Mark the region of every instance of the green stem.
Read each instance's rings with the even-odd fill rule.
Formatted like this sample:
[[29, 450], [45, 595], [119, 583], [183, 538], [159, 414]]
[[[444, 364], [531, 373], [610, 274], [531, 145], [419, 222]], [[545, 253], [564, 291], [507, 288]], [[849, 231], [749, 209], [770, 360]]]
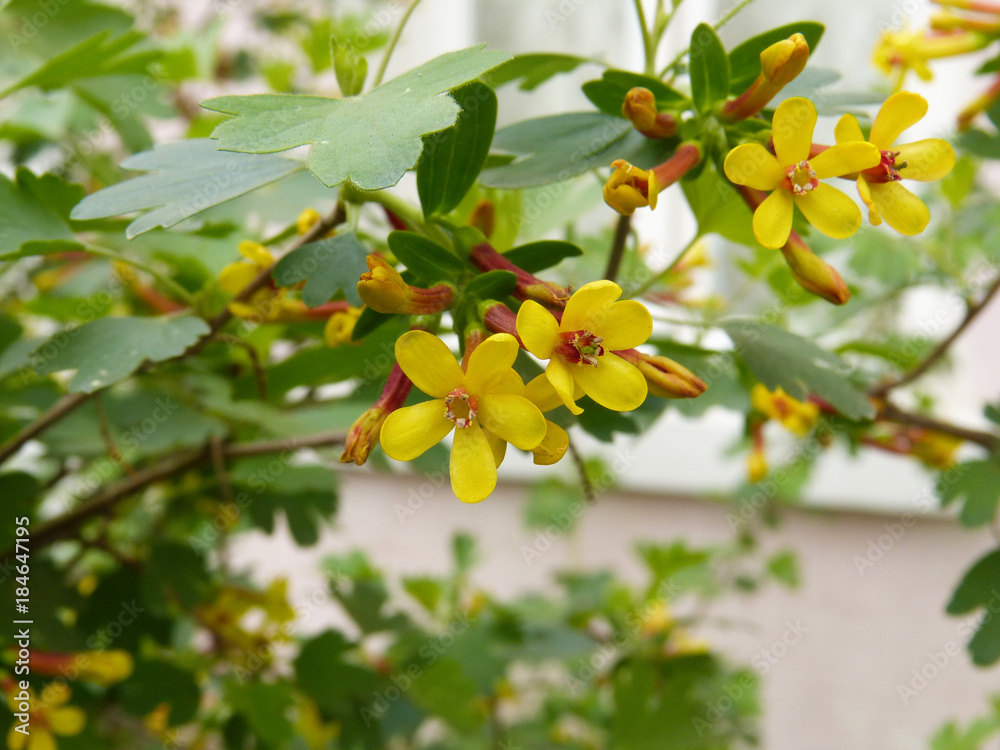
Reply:
[[652, 75], [655, 71], [655, 50], [642, 3], [642, 0], [634, 0], [635, 8], [641, 32], [643, 42], [645, 65], [644, 72], [648, 75]]
[[177, 297], [190, 307], [195, 307], [196, 299], [188, 290], [172, 279], [162, 274], [150, 266], [138, 261], [128, 258], [121, 254], [109, 249], [94, 245], [86, 245], [86, 251], [92, 254], [118, 261], [131, 266], [151, 275], [158, 281], [173, 292]]
[[[734, 6], [713, 25], [713, 30], [719, 30], [741, 11], [751, 4], [755, 0], [742, 0]], [[664, 77], [678, 66], [681, 61], [689, 52], [689, 47], [683, 50], [666, 66], [662, 70], [658, 75], [659, 79]]]
[[695, 235], [691, 241], [678, 253], [667, 267], [662, 271], [651, 277], [636, 290], [632, 296], [637, 297], [642, 295], [654, 284], [664, 280], [670, 275], [687, 252], [701, 239], [702, 235], [700, 233]]
[[422, 212], [409, 202], [384, 190], [372, 192], [357, 192], [351, 195], [347, 200], [354, 200], [372, 202], [376, 203], [391, 211], [420, 233], [449, 249], [453, 245], [445, 232], [439, 227], [424, 220]]
[[402, 16], [388, 43], [384, 54], [372, 82], [372, 88], [378, 87], [381, 83], [385, 74], [388, 63], [392, 55], [406, 25], [410, 17], [421, 1], [422, 0], [413, 0]]

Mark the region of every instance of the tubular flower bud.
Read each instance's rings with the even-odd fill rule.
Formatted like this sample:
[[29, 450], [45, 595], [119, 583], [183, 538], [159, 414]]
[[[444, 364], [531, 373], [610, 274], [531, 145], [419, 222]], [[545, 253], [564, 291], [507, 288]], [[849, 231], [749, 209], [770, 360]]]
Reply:
[[513, 264], [486, 241], [474, 246], [470, 253], [470, 260], [480, 271], [504, 270], [513, 272], [517, 277], [517, 286], [514, 293], [515, 297], [522, 300], [533, 300], [552, 307], [563, 307], [570, 296], [566, 289], [560, 285], [542, 280]]
[[494, 333], [507, 333], [514, 336], [519, 341], [519, 346], [524, 347], [518, 336], [516, 326], [516, 316], [505, 304], [493, 301], [485, 301], [479, 305], [479, 314], [488, 330]]
[[773, 44], [760, 54], [761, 72], [755, 81], [740, 96], [725, 103], [721, 111], [722, 116], [729, 120], [741, 120], [756, 114], [787, 85], [801, 73], [807, 63], [810, 51], [805, 37], [798, 32], [787, 39]]
[[345, 344], [353, 344], [352, 335], [354, 327], [363, 309], [349, 306], [345, 309], [334, 312], [327, 320], [324, 330], [324, 337], [329, 347], [335, 347]]
[[380, 395], [375, 404], [360, 416], [350, 428], [345, 443], [345, 448], [340, 458], [343, 463], [353, 462], [359, 466], [365, 463], [371, 451], [378, 442], [381, 428], [388, 415], [403, 405], [410, 391], [412, 384], [399, 365], [395, 364]]
[[991, 108], [1000, 96], [1000, 76], [998, 76], [990, 87], [971, 102], [959, 113], [957, 120], [957, 126], [958, 130], [963, 131], [968, 130], [972, 123], [975, 117]]
[[321, 215], [314, 209], [310, 207], [302, 211], [296, 220], [296, 227], [298, 235], [305, 235], [315, 224], [321, 220]]
[[495, 221], [496, 211], [494, 203], [486, 198], [478, 202], [469, 215], [468, 224], [473, 227], [481, 231], [487, 239], [492, 236], [495, 226]]
[[362, 275], [357, 285], [358, 294], [367, 306], [381, 313], [422, 315], [438, 313], [448, 308], [454, 300], [454, 290], [449, 284], [439, 284], [428, 289], [412, 286], [405, 282], [397, 270], [377, 255], [368, 255], [366, 259], [369, 272]]
[[1000, 15], [1000, 4], [995, 3], [984, 0], [931, 0], [936, 4], [941, 6], [950, 7], [976, 12]]
[[628, 216], [632, 215], [635, 209], [648, 206], [655, 210], [659, 189], [654, 172], [640, 169], [623, 160], [616, 160], [611, 165], [614, 170], [604, 186], [604, 199], [607, 204], [620, 214]]
[[787, 429], [800, 437], [806, 436], [814, 427], [819, 415], [819, 407], [813, 403], [800, 401], [790, 396], [780, 387], [773, 391], [768, 390], [763, 384], [757, 383], [751, 391], [751, 403], [753, 408], [770, 418], [778, 421]]
[[646, 379], [650, 394], [663, 398], [695, 398], [701, 395], [708, 389], [704, 382], [685, 367], [664, 356], [646, 354], [635, 349], [614, 351], [617, 355], [637, 368]]
[[113, 650], [70, 653], [62, 653], [31, 651], [30, 658], [33, 671], [39, 674], [62, 678], [66, 680], [81, 680], [104, 686], [110, 685], [123, 680], [130, 676], [134, 667], [133, 657], [127, 652], [119, 649]]
[[627, 92], [622, 109], [623, 116], [630, 121], [638, 132], [649, 138], [670, 138], [677, 132], [677, 121], [671, 114], [658, 112], [654, 94], [648, 89], [641, 87], [634, 87]]

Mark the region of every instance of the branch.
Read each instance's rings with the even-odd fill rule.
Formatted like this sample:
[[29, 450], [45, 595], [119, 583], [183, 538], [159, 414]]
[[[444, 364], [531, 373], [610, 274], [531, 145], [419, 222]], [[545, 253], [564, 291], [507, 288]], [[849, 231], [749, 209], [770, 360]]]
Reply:
[[631, 216], [627, 215], [621, 215], [617, 221], [614, 238], [604, 276], [604, 278], [611, 281], [615, 281], [618, 275], [631, 227]]
[[910, 383], [919, 378], [941, 359], [955, 341], [969, 326], [1000, 290], [1000, 275], [993, 282], [979, 303], [969, 305], [963, 319], [959, 325], [947, 338], [943, 340], [932, 350], [928, 356], [903, 375], [887, 382], [875, 388], [871, 395], [876, 398], [885, 396], [889, 391]]
[[[33, 551], [70, 536], [86, 521], [97, 516], [108, 514], [117, 503], [134, 495], [150, 485], [200, 465], [212, 462], [212, 450], [210, 442], [199, 448], [170, 455], [124, 479], [115, 482], [96, 492], [70, 512], [41, 524], [33, 529], [31, 540]], [[269, 454], [290, 450], [325, 447], [343, 444], [347, 434], [341, 432], [318, 434], [302, 438], [229, 444], [221, 447], [221, 458], [228, 459]], [[8, 549], [0, 558], [7, 559], [14, 554], [14, 549]]]
[[965, 428], [940, 421], [931, 417], [905, 411], [890, 403], [886, 403], [879, 411], [877, 419], [895, 422], [899, 424], [916, 426], [942, 433], [979, 445], [992, 453], [1000, 447], [1000, 437], [991, 433]]
[[[71, 393], [60, 400], [47, 412], [30, 424], [0, 448], [0, 464], [12, 456], [26, 443], [68, 414], [83, 404], [100, 391], [90, 393]], [[346, 219], [346, 208], [339, 200], [334, 210], [314, 225], [289, 248], [289, 252], [318, 239]], [[181, 359], [197, 354], [212, 340], [216, 333], [232, 319], [233, 315], [228, 306], [208, 321], [210, 330], [182, 354], [170, 361]], [[260, 272], [232, 301], [242, 302], [247, 300], [256, 292], [268, 283], [273, 270], [272, 266]], [[136, 372], [141, 373], [146, 371], [150, 365], [145, 365]]]

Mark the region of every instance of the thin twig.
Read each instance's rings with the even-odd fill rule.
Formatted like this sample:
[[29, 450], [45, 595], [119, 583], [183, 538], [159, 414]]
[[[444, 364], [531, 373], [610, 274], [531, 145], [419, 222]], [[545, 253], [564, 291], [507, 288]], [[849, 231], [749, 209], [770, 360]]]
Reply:
[[962, 427], [938, 420], [927, 416], [906, 411], [890, 403], [886, 403], [879, 411], [877, 419], [893, 422], [900, 424], [920, 427], [956, 437], [962, 440], [977, 444], [991, 452], [996, 451], [1000, 445], [1000, 437], [994, 434]]
[[372, 82], [372, 88], [378, 87], [381, 83], [383, 79], [390, 59], [409, 19], [421, 0], [413, 0], [400, 20], [389, 41], [374, 78]]
[[[36, 550], [58, 540], [71, 536], [82, 523], [97, 516], [108, 514], [117, 503], [136, 494], [150, 485], [211, 461], [211, 444], [206, 444], [200, 448], [169, 455], [153, 465], [137, 471], [134, 475], [111, 484], [98, 491], [70, 512], [41, 524], [32, 530], [32, 549]], [[346, 436], [344, 432], [330, 432], [299, 438], [223, 445], [222, 456], [226, 459], [278, 453], [283, 451], [334, 446], [343, 444]], [[0, 560], [9, 558], [14, 552], [11, 548], [0, 556]]]
[[873, 397], [884, 397], [889, 391], [910, 383], [919, 378], [941, 359], [947, 352], [956, 339], [963, 333], [1000, 290], [1000, 276], [998, 276], [990, 286], [980, 302], [968, 306], [966, 314], [960, 324], [948, 337], [943, 340], [920, 362], [903, 375], [887, 382], [875, 388], [872, 392]]
[[0, 448], [0, 463], [12, 456], [26, 443], [42, 432], [54, 423], [73, 411], [91, 398], [94, 393], [71, 393], [61, 399], [44, 414], [21, 430], [17, 435]]
[[226, 466], [225, 448], [221, 438], [217, 434], [210, 437], [209, 444], [210, 454], [213, 468], [224, 500], [229, 503], [233, 503], [235, 501]]
[[215, 339], [243, 348], [247, 353], [254, 371], [258, 395], [261, 400], [267, 400], [267, 384], [266, 373], [263, 367], [258, 353], [251, 343], [236, 336], [222, 333], [216, 335]]
[[615, 281], [618, 275], [630, 232], [631, 226], [631, 216], [625, 215], [620, 215], [617, 223], [612, 246], [610, 251], [606, 268], [604, 278], [611, 281]]
[[124, 470], [130, 474], [134, 473], [134, 469], [124, 457], [114, 441], [107, 415], [103, 398], [103, 392], [97, 392], [94, 399], [95, 406], [97, 414], [99, 430], [108, 452], [110, 458], [114, 461]]
[[580, 476], [581, 484], [584, 496], [587, 502], [591, 504], [596, 503], [598, 498], [598, 494], [588, 474], [584, 460], [576, 445], [570, 440], [568, 445], [568, 449], [576, 466]]

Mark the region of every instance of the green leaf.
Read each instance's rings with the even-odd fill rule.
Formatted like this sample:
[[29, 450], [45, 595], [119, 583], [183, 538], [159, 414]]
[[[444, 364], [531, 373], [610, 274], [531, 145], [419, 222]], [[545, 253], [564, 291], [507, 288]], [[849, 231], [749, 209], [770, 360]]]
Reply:
[[569, 485], [558, 479], [547, 479], [532, 485], [524, 509], [524, 522], [527, 528], [542, 529], [553, 525], [562, 532], [567, 534], [571, 532], [584, 509], [583, 497], [579, 485]]
[[361, 96], [337, 100], [323, 97], [280, 94], [217, 97], [202, 103], [205, 108], [234, 116], [212, 132], [222, 150], [255, 153], [271, 153], [312, 144], [307, 165], [322, 182], [331, 188], [348, 180], [362, 190], [380, 190], [395, 185], [419, 159], [423, 146], [422, 136], [452, 126], [461, 108], [448, 92], [480, 76], [509, 58], [508, 53], [484, 49], [485, 44], [442, 55]]
[[776, 579], [792, 589], [797, 589], [801, 583], [801, 577], [797, 553], [791, 550], [783, 550], [768, 558], [767, 563], [768, 572]]
[[133, 674], [120, 688], [122, 707], [133, 716], [144, 717], [165, 702], [171, 706], [166, 718], [170, 726], [177, 726], [188, 723], [196, 714], [201, 695], [193, 673], [165, 661], [153, 660], [142, 660], [137, 663]]
[[[0, 472], [0, 496], [4, 501], [4, 514], [0, 521], [0, 533], [3, 539], [7, 540], [14, 540], [18, 526], [15, 522], [18, 518], [26, 517], [31, 518], [34, 514], [35, 502], [41, 491], [41, 485], [35, 477], [22, 471]], [[4, 544], [12, 544], [12, 541], [8, 541]]]
[[446, 214], [457, 206], [475, 182], [488, 156], [494, 133], [497, 114], [497, 98], [492, 88], [480, 82], [473, 82], [453, 91], [452, 95], [462, 108], [455, 124], [444, 130], [423, 137], [423, 149], [416, 167], [418, 193], [424, 215]]
[[370, 700], [379, 683], [377, 674], [370, 669], [345, 661], [344, 655], [352, 646], [339, 631], [328, 630], [305, 643], [294, 663], [296, 677], [300, 688], [326, 710], [336, 712], [343, 710], [345, 700], [353, 697]]
[[274, 532], [276, 511], [282, 511], [295, 541], [299, 546], [311, 546], [319, 540], [320, 530], [336, 513], [338, 501], [337, 476], [324, 467], [315, 465], [289, 466], [287, 456], [276, 462], [274, 458], [245, 459], [234, 465], [229, 473], [234, 487], [253, 500], [248, 507], [253, 524], [270, 534]]
[[411, 692], [413, 701], [462, 732], [472, 732], [483, 723], [484, 714], [479, 707], [479, 695], [476, 684], [466, 674], [461, 665], [453, 659], [446, 656], [439, 659], [425, 669], [421, 677], [413, 682]]
[[748, 39], [733, 49], [729, 54], [729, 62], [731, 71], [730, 86], [732, 93], [740, 94], [754, 81], [761, 72], [760, 55], [766, 48], [797, 33], [801, 33], [806, 38], [811, 54], [815, 51], [825, 29], [822, 24], [810, 21], [802, 21], [781, 26]]
[[351, 336], [352, 342], [361, 341], [380, 327], [391, 320], [396, 316], [392, 314], [381, 313], [369, 307], [365, 307], [355, 324]]
[[344, 44], [334, 36], [331, 40], [333, 66], [338, 83], [344, 96], [349, 97], [358, 95], [363, 90], [368, 68], [367, 61], [352, 44]]
[[519, 90], [530, 91], [557, 75], [573, 71], [581, 65], [596, 62], [585, 58], [561, 53], [529, 53], [516, 55], [484, 76], [484, 81], [495, 89], [513, 81], [520, 80]]
[[752, 212], [733, 186], [713, 169], [706, 167], [696, 179], [681, 182], [681, 187], [697, 221], [699, 235], [714, 233], [732, 241], [754, 248], [759, 246], [754, 237], [752, 229]]
[[618, 117], [622, 117], [622, 108], [627, 92], [634, 87], [642, 87], [650, 90], [654, 96], [659, 110], [683, 107], [687, 103], [687, 98], [658, 79], [653, 77], [622, 70], [607, 70], [602, 74], [602, 78], [583, 83], [582, 90], [589, 100], [603, 113]]
[[445, 280], [454, 281], [464, 272], [465, 267], [460, 259], [441, 245], [421, 235], [406, 231], [395, 231], [390, 233], [387, 240], [389, 248], [404, 265], [418, 277], [430, 282]]
[[281, 286], [290, 286], [305, 280], [305, 286], [302, 291], [303, 302], [309, 307], [315, 307], [325, 303], [342, 290], [346, 300], [356, 307], [362, 304], [357, 291], [357, 284], [362, 274], [368, 271], [366, 260], [368, 251], [353, 232], [346, 232], [331, 237], [306, 244], [285, 255], [276, 264], [273, 274], [274, 281]]
[[472, 569], [476, 563], [478, 558], [477, 546], [474, 538], [470, 534], [460, 532], [454, 535], [452, 541], [452, 551], [455, 564], [457, 571], [461, 574], [466, 573]]
[[689, 63], [693, 103], [698, 111], [704, 113], [712, 111], [716, 104], [727, 97], [729, 89], [729, 59], [721, 42], [712, 27], [705, 23], [701, 23], [693, 31], [690, 44]]
[[972, 129], [961, 134], [957, 140], [957, 144], [960, 148], [970, 152], [974, 155], [989, 159], [1000, 159], [1000, 137], [977, 129]]
[[287, 682], [266, 683], [262, 682], [238, 682], [230, 680], [225, 683], [226, 700], [233, 710], [243, 715], [259, 740], [278, 747], [293, 737], [293, 727], [287, 715], [293, 703], [292, 685]]
[[942, 476], [937, 486], [942, 505], [947, 505], [960, 498], [964, 501], [959, 517], [962, 524], [967, 527], [974, 528], [991, 522], [995, 516], [1000, 499], [1000, 466], [994, 461], [979, 460], [959, 464]]
[[922, 265], [919, 254], [907, 251], [906, 240], [892, 241], [883, 233], [872, 231], [862, 231], [855, 235], [851, 244], [853, 250], [848, 265], [858, 276], [876, 281], [889, 287], [901, 286], [912, 280], [920, 272]]
[[218, 151], [211, 139], [193, 139], [159, 146], [125, 159], [120, 165], [125, 169], [152, 172], [106, 188], [83, 199], [72, 211], [71, 218], [77, 220], [105, 218], [138, 211], [145, 212], [127, 227], [126, 236], [131, 238], [156, 227], [170, 227], [205, 210], [302, 170], [302, 162], [278, 156], [239, 154]]
[[517, 277], [514, 272], [503, 270], [494, 270], [473, 277], [465, 287], [465, 297], [479, 300], [502, 299], [513, 293], [517, 285]]
[[851, 384], [847, 378], [850, 366], [836, 355], [821, 349], [809, 340], [775, 326], [754, 320], [733, 318], [723, 323], [723, 328], [732, 339], [737, 351], [753, 374], [771, 390], [781, 387], [790, 395], [801, 400], [812, 394], [822, 397], [848, 419], [856, 420], [874, 418], [875, 410], [867, 396]]
[[982, 607], [989, 607], [989, 611], [980, 623], [978, 630], [970, 641], [968, 646], [973, 662], [980, 666], [987, 666], [1000, 659], [1000, 617], [996, 617], [993, 608], [996, 603], [998, 581], [1000, 581], [1000, 548], [981, 558], [968, 570], [956, 589], [946, 609], [947, 613], [953, 615], [962, 615]]
[[435, 613], [444, 593], [441, 583], [436, 579], [424, 576], [418, 577], [408, 577], [403, 579], [403, 589], [426, 609], [429, 613]]
[[970, 194], [974, 187], [977, 168], [976, 161], [966, 156], [960, 156], [951, 172], [940, 181], [940, 187], [942, 194], [946, 197], [953, 208], [958, 208], [965, 198]]
[[530, 273], [537, 273], [552, 267], [568, 257], [576, 257], [583, 254], [583, 250], [573, 243], [555, 240], [543, 240], [522, 245], [511, 249], [503, 255], [515, 265]]
[[593, 112], [563, 114], [524, 121], [499, 130], [494, 137], [493, 150], [515, 156], [513, 162], [485, 170], [480, 177], [480, 183], [488, 187], [509, 188], [533, 187], [566, 180], [597, 167], [606, 167], [618, 157], [644, 168], [650, 168], [664, 161], [671, 153], [671, 142], [643, 137], [622, 117]]
[[24, 168], [18, 168], [13, 182], [6, 175], [0, 174], [0, 261], [34, 255], [82, 248], [82, 243], [78, 242], [65, 221], [65, 196], [78, 200], [83, 191], [78, 186], [65, 184], [53, 175], [36, 176]]
[[204, 557], [189, 545], [170, 542], [160, 542], [153, 545], [143, 574], [140, 580], [140, 588], [146, 601], [159, 612], [168, 612], [168, 603], [176, 601], [186, 608], [192, 609], [203, 601], [209, 589], [209, 578]]
[[37, 374], [48, 374], [69, 369], [78, 370], [69, 383], [70, 391], [90, 393], [127, 377], [145, 361], [157, 362], [181, 355], [189, 347], [209, 332], [209, 326], [200, 318], [185, 315], [176, 317], [139, 318], [135, 317], [105, 317], [56, 334], [32, 352], [30, 357]]

